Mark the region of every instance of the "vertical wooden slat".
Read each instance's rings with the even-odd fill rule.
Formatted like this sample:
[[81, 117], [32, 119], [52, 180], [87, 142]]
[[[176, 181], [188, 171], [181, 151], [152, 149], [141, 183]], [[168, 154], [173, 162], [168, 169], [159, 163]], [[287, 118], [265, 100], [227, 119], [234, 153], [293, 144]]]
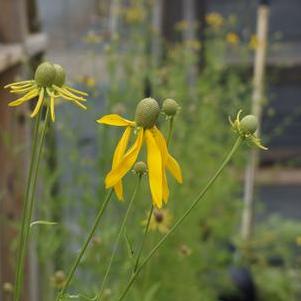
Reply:
[[163, 16], [162, 29], [162, 34], [165, 40], [170, 41], [172, 42], [177, 41], [180, 39], [180, 35], [176, 33], [175, 29], [175, 25], [180, 21], [183, 20], [182, 0], [164, 0], [163, 3], [163, 11], [162, 18]]
[[[14, 276], [15, 254], [13, 250], [17, 236], [17, 232], [16, 225], [20, 218], [22, 208], [24, 185], [27, 167], [26, 164], [27, 160], [26, 143], [28, 135], [28, 131], [24, 115], [26, 108], [22, 108], [12, 109], [7, 106], [8, 101], [12, 99], [8, 92], [3, 90], [3, 86], [7, 83], [14, 81], [21, 71], [21, 66], [16, 66], [0, 74], [0, 160], [1, 164], [0, 169], [0, 190], [1, 194], [0, 213], [0, 257], [1, 289], [4, 282], [14, 282]], [[23, 43], [28, 33], [26, 2], [25, 0], [1, 0], [0, 19], [0, 31], [1, 43]], [[27, 294], [23, 294], [22, 301], [28, 300]], [[27, 284], [24, 289], [24, 293], [28, 291]], [[1, 296], [3, 301], [3, 295]]]
[[[258, 8], [257, 33], [258, 45], [255, 54], [253, 85], [252, 106], [252, 114], [258, 117], [259, 122], [261, 120], [263, 101], [264, 103], [264, 86], [266, 63], [266, 58], [268, 34], [269, 8], [265, 0]], [[255, 177], [259, 159], [259, 149], [252, 149], [250, 154], [246, 170], [245, 180], [244, 201], [244, 205], [242, 217], [242, 222], [241, 235], [244, 240], [248, 240], [251, 238], [253, 230], [255, 204], [254, 197]], [[258, 136], [260, 133], [260, 125], [257, 132]]]

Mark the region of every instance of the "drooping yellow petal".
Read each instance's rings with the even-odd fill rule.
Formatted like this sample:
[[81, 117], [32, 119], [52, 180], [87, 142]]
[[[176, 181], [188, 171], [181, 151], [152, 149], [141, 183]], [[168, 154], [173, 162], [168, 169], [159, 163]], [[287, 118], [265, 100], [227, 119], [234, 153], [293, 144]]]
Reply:
[[167, 178], [165, 170], [165, 166], [167, 161], [168, 152], [167, 147], [164, 136], [162, 134], [156, 126], [152, 131], [153, 131], [153, 135], [158, 146], [161, 152], [162, 160], [162, 194], [164, 202], [167, 203], [169, 196], [169, 190]]
[[169, 189], [168, 185], [167, 178], [164, 166], [162, 164], [162, 194], [163, 200], [165, 203], [166, 204], [168, 200], [169, 196]]
[[179, 183], [183, 182], [182, 174], [180, 166], [176, 160], [169, 154], [166, 142], [164, 137], [160, 130], [156, 128], [154, 128], [155, 137], [156, 137], [157, 144], [159, 144], [162, 152], [163, 153], [162, 155], [164, 164], [171, 173]]
[[84, 96], [88, 96], [88, 93], [84, 92], [68, 86], [65, 86], [63, 87], [69, 91], [79, 94]]
[[23, 81], [15, 82], [5, 85], [7, 86], [4, 86], [4, 88], [15, 87], [21, 87], [34, 82], [33, 80], [27, 80]]
[[10, 93], [20, 94], [30, 92], [28, 91], [32, 91], [33, 88], [32, 85], [27, 86], [29, 87], [21, 88], [14, 88], [12, 87], [10, 91]]
[[81, 108], [85, 110], [87, 110], [87, 107], [78, 101], [71, 98], [65, 97], [63, 98], [69, 100]]
[[137, 158], [142, 145], [144, 133], [144, 129], [140, 129], [137, 137], [135, 142], [125, 155], [122, 158], [122, 159], [117, 166], [108, 173], [105, 180], [105, 184], [106, 188], [109, 188], [115, 186], [131, 168], [135, 162]]
[[[122, 136], [115, 150], [113, 158], [112, 169], [116, 168], [122, 159], [123, 155], [124, 156], [126, 149], [128, 145], [129, 140], [132, 130], [132, 128], [131, 127], [127, 127]], [[122, 180], [120, 180], [114, 187], [114, 188], [116, 195], [119, 200], [123, 200], [123, 187]]]
[[179, 183], [182, 183], [183, 181], [183, 179], [181, 169], [179, 164], [178, 163], [175, 158], [173, 158], [169, 153], [168, 155], [166, 165], [167, 168]]
[[154, 127], [153, 130], [154, 137], [156, 141], [156, 142], [160, 149], [162, 154], [163, 164], [165, 165], [167, 161], [168, 153], [167, 145], [165, 139], [163, 135], [157, 127]]
[[54, 90], [57, 91], [60, 96], [64, 98], [64, 97], [68, 96], [67, 97], [74, 99], [72, 100], [82, 101], [86, 101], [86, 99], [80, 96], [78, 96], [69, 91], [63, 87], [61, 88], [55, 85], [53, 85]]
[[50, 108], [51, 118], [54, 123], [55, 121], [55, 107], [54, 103], [55, 97], [52, 95], [50, 98]]
[[108, 114], [110, 115], [106, 115], [101, 118], [97, 120], [98, 123], [110, 125], [117, 126], [134, 126], [135, 124], [135, 123], [131, 121], [124, 118], [117, 114]]
[[37, 96], [38, 94], [39, 96], [39, 90], [37, 89], [35, 89], [31, 91], [27, 93], [27, 94], [20, 98], [9, 103], [8, 105], [11, 106], [11, 107], [20, 105], [27, 101], [28, 101], [33, 98]]
[[45, 92], [44, 88], [41, 88], [39, 95], [39, 97], [36, 105], [34, 110], [30, 116], [32, 118], [36, 116], [40, 109], [43, 103], [44, 97], [44, 90]]
[[150, 189], [152, 194], [153, 202], [158, 208], [162, 208], [162, 157], [161, 152], [156, 142], [151, 130], [147, 129], [145, 132], [145, 136], [147, 148], [147, 159], [149, 178]]

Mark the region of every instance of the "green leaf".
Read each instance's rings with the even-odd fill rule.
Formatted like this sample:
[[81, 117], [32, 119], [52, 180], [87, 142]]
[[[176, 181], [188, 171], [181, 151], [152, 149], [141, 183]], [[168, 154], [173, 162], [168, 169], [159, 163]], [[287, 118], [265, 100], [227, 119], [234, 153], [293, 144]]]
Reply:
[[41, 220], [37, 220], [39, 221], [35, 221], [30, 224], [30, 228], [31, 228], [36, 225], [46, 225], [48, 226], [57, 225], [57, 222], [53, 222]]

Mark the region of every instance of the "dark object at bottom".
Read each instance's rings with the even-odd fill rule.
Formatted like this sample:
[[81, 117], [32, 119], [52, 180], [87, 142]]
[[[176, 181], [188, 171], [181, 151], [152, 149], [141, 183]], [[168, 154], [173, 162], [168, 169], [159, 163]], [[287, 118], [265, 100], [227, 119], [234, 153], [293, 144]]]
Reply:
[[255, 287], [251, 273], [247, 268], [241, 267], [231, 267], [229, 270], [229, 275], [234, 286], [236, 290], [235, 292], [231, 293], [229, 293], [221, 294], [219, 298], [220, 301], [256, 301], [256, 291]]

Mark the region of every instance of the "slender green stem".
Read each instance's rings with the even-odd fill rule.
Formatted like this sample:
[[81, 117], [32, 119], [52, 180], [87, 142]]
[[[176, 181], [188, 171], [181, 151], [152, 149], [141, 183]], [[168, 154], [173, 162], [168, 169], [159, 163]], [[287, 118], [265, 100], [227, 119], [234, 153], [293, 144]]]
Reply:
[[192, 202], [190, 207], [186, 211], [177, 221], [169, 231], [169, 232], [164, 235], [161, 239], [150, 252], [140, 265], [135, 273], [131, 277], [126, 287], [121, 295], [118, 299], [118, 301], [123, 300], [129, 290], [136, 279], [140, 272], [144, 267], [150, 260], [156, 252], [166, 240], [180, 225], [185, 219], [193, 210], [209, 189], [216, 180], [221, 173], [225, 167], [229, 162], [241, 144], [243, 139], [239, 136], [238, 138], [230, 151], [224, 160], [221, 165], [215, 173], [210, 179], [206, 185]]
[[102, 217], [109, 202], [113, 193], [113, 189], [111, 189], [107, 194], [105, 199], [97, 215], [93, 225], [84, 243], [81, 248], [80, 252], [76, 258], [67, 276], [66, 281], [63, 288], [60, 291], [57, 296], [56, 300], [58, 301], [62, 299], [67, 289], [70, 284], [79, 265], [83, 256], [85, 253], [89, 244], [93, 237]]
[[42, 109], [39, 113], [36, 119], [34, 130], [33, 145], [31, 155], [31, 160], [25, 195], [24, 206], [22, 214], [21, 228], [19, 242], [19, 248], [17, 262], [17, 266], [15, 282], [14, 297], [14, 301], [18, 301], [20, 299], [22, 287], [24, 266], [25, 264], [25, 260], [28, 243], [30, 228], [30, 224], [32, 216], [33, 211], [34, 197], [38, 171], [40, 163], [41, 154], [42, 152], [48, 119], [48, 108], [47, 110], [44, 123], [44, 126], [40, 134], [41, 119]]
[[136, 272], [139, 265], [141, 256], [144, 248], [147, 236], [149, 229], [151, 218], [153, 213], [154, 207], [152, 204], [151, 206], [148, 217], [147, 222], [145, 229], [144, 234], [141, 245], [138, 252], [137, 258], [135, 262], [135, 264], [133, 270], [133, 275]]
[[108, 277], [110, 273], [113, 262], [120, 242], [121, 236], [124, 231], [127, 220], [133, 204], [134, 200], [136, 197], [140, 182], [141, 182], [141, 176], [138, 176], [137, 184], [136, 185], [132, 195], [127, 209], [120, 227], [119, 231], [115, 240], [112, 254], [108, 265], [105, 274], [104, 279], [103, 279], [100, 291], [96, 299], [98, 301], [102, 298], [106, 283]]

